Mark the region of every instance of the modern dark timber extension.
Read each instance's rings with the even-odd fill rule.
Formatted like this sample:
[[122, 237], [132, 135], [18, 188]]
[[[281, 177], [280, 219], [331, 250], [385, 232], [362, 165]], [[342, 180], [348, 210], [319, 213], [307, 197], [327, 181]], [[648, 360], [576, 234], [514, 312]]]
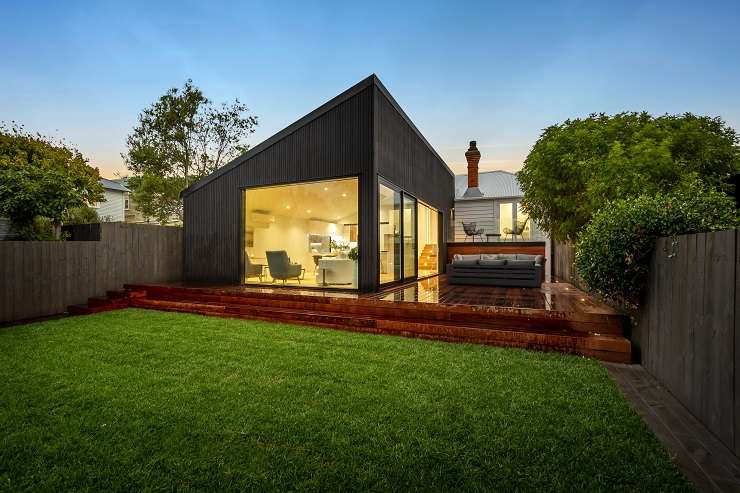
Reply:
[[[184, 191], [184, 276], [189, 281], [237, 283], [241, 281], [243, 218], [242, 192], [245, 188], [349, 177], [359, 177], [359, 289], [364, 292], [378, 289], [378, 180], [379, 176], [441, 212], [442, 238], [446, 238], [450, 212], [454, 201], [454, 175], [374, 74], [357, 84]], [[440, 273], [447, 257], [445, 242], [439, 242]]]

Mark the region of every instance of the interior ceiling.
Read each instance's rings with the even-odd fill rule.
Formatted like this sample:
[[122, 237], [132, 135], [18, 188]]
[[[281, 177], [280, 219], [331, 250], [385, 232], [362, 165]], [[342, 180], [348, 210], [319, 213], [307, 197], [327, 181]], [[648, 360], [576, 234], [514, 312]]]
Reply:
[[338, 180], [256, 188], [248, 189], [246, 195], [246, 208], [249, 213], [262, 213], [277, 216], [288, 216], [300, 219], [312, 219], [333, 222], [350, 219], [356, 223], [358, 203], [357, 179], [344, 179]]

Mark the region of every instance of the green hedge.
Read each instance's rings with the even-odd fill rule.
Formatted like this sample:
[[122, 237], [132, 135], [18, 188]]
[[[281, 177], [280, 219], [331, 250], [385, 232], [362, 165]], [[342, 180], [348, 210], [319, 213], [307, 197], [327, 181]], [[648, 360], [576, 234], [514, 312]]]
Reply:
[[632, 308], [637, 307], [646, 282], [650, 259], [657, 237], [736, 228], [740, 223], [734, 199], [702, 183], [697, 179], [690, 179], [670, 193], [640, 196], [611, 202], [597, 212], [583, 230], [576, 244], [575, 264], [579, 275], [589, 288], [606, 297]]

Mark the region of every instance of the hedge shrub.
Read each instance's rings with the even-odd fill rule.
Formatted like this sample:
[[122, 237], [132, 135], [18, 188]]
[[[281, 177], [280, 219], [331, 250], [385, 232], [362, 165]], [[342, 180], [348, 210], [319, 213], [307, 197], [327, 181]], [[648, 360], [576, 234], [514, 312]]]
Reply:
[[658, 237], [736, 228], [740, 223], [734, 199], [692, 177], [671, 192], [617, 200], [610, 202], [593, 216], [582, 232], [576, 244], [575, 264], [578, 273], [591, 290], [633, 309], [637, 307], [646, 283], [650, 257]]

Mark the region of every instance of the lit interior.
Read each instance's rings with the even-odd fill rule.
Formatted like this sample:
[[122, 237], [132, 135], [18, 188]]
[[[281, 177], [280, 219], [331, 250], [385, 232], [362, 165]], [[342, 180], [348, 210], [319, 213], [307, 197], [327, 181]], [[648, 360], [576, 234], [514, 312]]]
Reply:
[[248, 284], [273, 284], [344, 289], [356, 289], [358, 285], [358, 220], [358, 178], [345, 179], [246, 189], [244, 193], [245, 222], [244, 235], [244, 282]]
[[428, 277], [439, 273], [439, 212], [424, 203], [418, 202], [412, 197], [379, 183], [379, 242], [380, 284], [416, 277]]
[[380, 283], [386, 283], [401, 279], [401, 248], [400, 239], [401, 197], [400, 192], [395, 191], [381, 183], [379, 187], [379, 250], [380, 272]]
[[419, 202], [417, 216], [417, 232], [419, 249], [418, 252], [418, 278], [426, 277], [437, 274], [439, 269], [438, 253], [439, 231], [439, 213], [435, 210], [423, 203]]

